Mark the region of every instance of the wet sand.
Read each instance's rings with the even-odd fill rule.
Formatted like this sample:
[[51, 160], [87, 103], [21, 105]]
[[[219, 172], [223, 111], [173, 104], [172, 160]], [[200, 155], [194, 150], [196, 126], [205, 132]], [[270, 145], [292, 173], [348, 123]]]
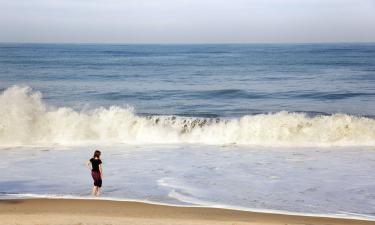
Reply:
[[225, 209], [201, 207], [185, 207], [167, 206], [136, 202], [129, 202], [102, 200], [59, 199], [28, 199], [26, 200], [0, 200], [0, 225], [12, 225], [35, 224], [42, 225], [46, 224], [51, 225], [84, 225], [88, 224], [107, 225], [118, 225], [122, 224], [143, 225], [194, 225], [198, 224], [211, 225], [227, 225], [256, 224], [263, 225], [272, 224], [289, 225], [293, 224], [318, 225], [375, 225], [375, 221], [356, 220], [352, 219], [333, 218], [302, 216], [252, 212]]

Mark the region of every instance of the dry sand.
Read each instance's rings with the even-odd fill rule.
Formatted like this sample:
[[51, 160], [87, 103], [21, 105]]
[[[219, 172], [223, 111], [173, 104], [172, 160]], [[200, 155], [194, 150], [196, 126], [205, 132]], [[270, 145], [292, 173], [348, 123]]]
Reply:
[[0, 225], [7, 225], [25, 224], [40, 225], [44, 224], [53, 225], [57, 224], [62, 225], [84, 225], [88, 224], [109, 225], [125, 224], [138, 225], [195, 225], [199, 224], [208, 225], [223, 225], [260, 224], [264, 225], [271, 224], [289, 225], [293, 224], [306, 225], [311, 225], [315, 224], [324, 225], [336, 225], [340, 224], [347, 225], [375, 225], [375, 221], [365, 221], [349, 219], [342, 219], [318, 217], [300, 216], [285, 215], [268, 213], [259, 213], [233, 210], [212, 208], [194, 207], [179, 207], [158, 205], [135, 202], [129, 202], [98, 200], [49, 199], [30, 199], [26, 200], [0, 200]]

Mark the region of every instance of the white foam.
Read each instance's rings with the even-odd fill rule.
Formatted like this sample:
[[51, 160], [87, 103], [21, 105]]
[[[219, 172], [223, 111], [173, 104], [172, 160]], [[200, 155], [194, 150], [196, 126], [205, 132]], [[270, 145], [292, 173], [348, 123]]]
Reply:
[[375, 119], [344, 114], [310, 117], [302, 113], [281, 112], [272, 114], [249, 115], [234, 119], [214, 119], [190, 117], [166, 116], [153, 116], [147, 117], [137, 116], [132, 108], [124, 108], [117, 106], [106, 108], [101, 107], [88, 111], [76, 111], [68, 107], [61, 107], [57, 108], [46, 104], [42, 101], [42, 94], [27, 87], [14, 86], [5, 90], [0, 97], [0, 146], [65, 145], [85, 144], [95, 142], [114, 144], [122, 143], [129, 144], [178, 144], [185, 143], [221, 145], [231, 144], [269, 146], [375, 146]]

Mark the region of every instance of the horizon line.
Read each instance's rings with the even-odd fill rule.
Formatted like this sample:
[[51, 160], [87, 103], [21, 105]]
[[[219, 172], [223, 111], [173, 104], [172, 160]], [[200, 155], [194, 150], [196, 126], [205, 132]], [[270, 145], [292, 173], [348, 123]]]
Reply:
[[290, 44], [295, 45], [322, 44], [375, 44], [375, 41], [365, 42], [358, 41], [354, 42], [349, 41], [349, 42], [344, 41], [330, 42], [323, 42], [325, 41], [319, 42], [20, 42], [4, 41], [0, 41], [0, 44], [62, 44], [93, 45], [253, 45], [262, 45], [260, 44], [269, 45], [277, 45], [277, 44], [281, 45], [285, 44], [286, 45]]

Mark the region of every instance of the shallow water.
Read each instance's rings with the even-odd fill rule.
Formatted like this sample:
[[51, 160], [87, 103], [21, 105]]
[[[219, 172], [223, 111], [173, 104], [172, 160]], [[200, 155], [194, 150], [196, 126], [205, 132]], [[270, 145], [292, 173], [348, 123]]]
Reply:
[[[180, 205], [184, 204], [213, 205], [219, 205], [223, 207], [240, 207], [249, 209], [272, 210], [319, 214], [340, 214], [349, 215], [360, 214], [375, 217], [375, 177], [372, 171], [375, 166], [375, 149], [326, 148], [284, 149], [254, 147], [191, 145], [178, 146], [172, 145], [162, 145], [160, 146], [129, 146], [103, 147], [104, 176], [103, 197], [118, 199], [130, 199]], [[89, 197], [92, 183], [89, 170], [83, 165], [91, 154], [92, 147], [65, 147], [60, 149], [48, 148], [18, 148], [1, 150], [3, 155], [7, 160], [1, 166], [5, 172], [0, 174], [0, 190], [2, 198], [27, 196], [26, 194], [39, 194], [43, 196], [52, 196]]]

